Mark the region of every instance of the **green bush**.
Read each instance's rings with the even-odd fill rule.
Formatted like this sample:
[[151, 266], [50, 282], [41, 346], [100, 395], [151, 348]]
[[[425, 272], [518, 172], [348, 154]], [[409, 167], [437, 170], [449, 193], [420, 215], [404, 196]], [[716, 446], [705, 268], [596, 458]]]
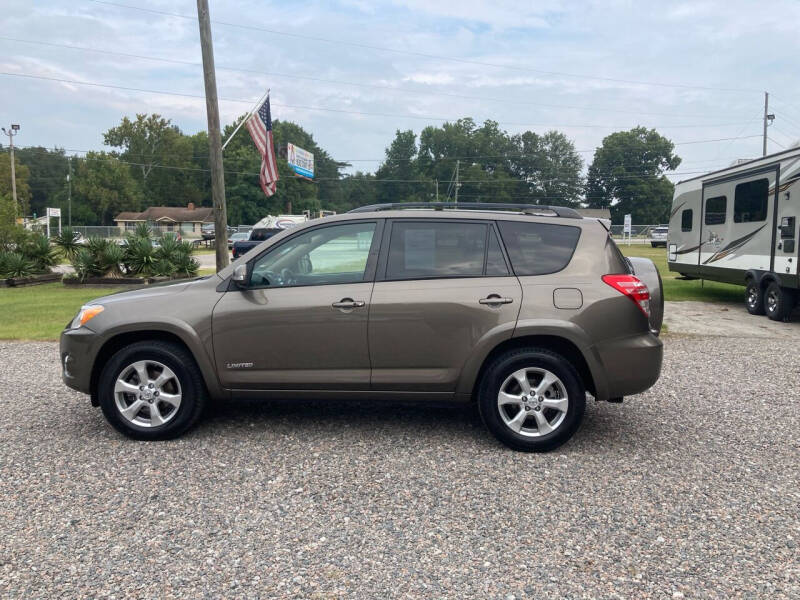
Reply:
[[166, 235], [160, 238], [158, 247], [154, 246], [151, 229], [144, 223], [137, 225], [134, 231], [127, 233], [123, 247], [102, 238], [91, 237], [87, 240], [86, 247], [78, 249], [72, 259], [72, 264], [78, 278], [85, 282], [87, 277], [99, 275], [112, 278], [130, 276], [146, 277], [155, 276], [195, 276], [199, 269], [199, 264], [191, 255], [194, 250], [192, 243], [177, 241], [176, 236]]
[[9, 252], [5, 251], [0, 254], [0, 277], [5, 278], [18, 278], [27, 277], [33, 275], [35, 271], [35, 266], [27, 257], [20, 253], [16, 252]]
[[88, 249], [80, 248], [72, 260], [72, 264], [75, 274], [80, 281], [86, 281], [87, 278], [100, 275], [101, 271], [97, 258], [95, 258]]
[[53, 241], [56, 246], [61, 249], [64, 255], [68, 260], [72, 260], [81, 248], [79, 242], [80, 234], [69, 227], [65, 227], [58, 236], [53, 237]]
[[39, 273], [45, 273], [50, 272], [51, 267], [55, 266], [58, 262], [58, 250], [51, 245], [49, 239], [41, 234], [37, 233], [29, 236], [27, 240], [21, 247], [21, 252], [33, 265], [34, 270]]

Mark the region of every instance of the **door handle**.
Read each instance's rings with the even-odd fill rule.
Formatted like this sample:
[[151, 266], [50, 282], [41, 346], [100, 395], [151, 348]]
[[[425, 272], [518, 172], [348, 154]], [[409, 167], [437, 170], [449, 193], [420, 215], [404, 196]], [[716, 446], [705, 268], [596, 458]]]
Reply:
[[496, 294], [491, 294], [486, 298], [480, 299], [479, 303], [484, 305], [495, 306], [503, 304], [509, 304], [513, 302], [513, 298], [501, 297]]
[[360, 308], [365, 306], [365, 301], [357, 301], [350, 298], [344, 298], [340, 301], [332, 303], [332, 307], [340, 309], [347, 309]]

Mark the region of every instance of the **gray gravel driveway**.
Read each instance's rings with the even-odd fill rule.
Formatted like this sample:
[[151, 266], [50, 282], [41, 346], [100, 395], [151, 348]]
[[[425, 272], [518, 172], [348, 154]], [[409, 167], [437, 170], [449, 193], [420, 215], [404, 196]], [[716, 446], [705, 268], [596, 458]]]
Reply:
[[61, 385], [55, 343], [0, 343], [0, 598], [108, 597], [121, 598], [692, 598], [697, 597], [800, 598], [800, 473], [797, 465], [800, 454], [800, 364], [796, 340], [683, 337], [667, 336], [665, 372], [657, 387], [620, 405], [590, 403], [582, 428], [568, 445], [549, 455], [526, 455], [508, 451], [493, 440], [470, 409], [311, 403], [243, 403], [213, 408], [201, 425], [179, 441], [136, 444], [117, 435], [85, 398]]

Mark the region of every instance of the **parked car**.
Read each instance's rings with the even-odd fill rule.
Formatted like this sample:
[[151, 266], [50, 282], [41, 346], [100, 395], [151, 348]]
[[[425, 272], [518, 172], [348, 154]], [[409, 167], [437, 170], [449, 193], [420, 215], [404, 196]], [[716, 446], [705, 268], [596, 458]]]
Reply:
[[236, 240], [232, 246], [232, 255], [235, 260], [242, 256], [252, 249], [260, 245], [261, 243], [282, 232], [285, 229], [273, 228], [253, 228], [249, 234], [248, 238], [244, 240]]
[[228, 249], [232, 249], [235, 242], [248, 240], [250, 233], [248, 232], [237, 232], [228, 237]]
[[[206, 223], [201, 226], [201, 236], [203, 240], [208, 240], [215, 239], [216, 236], [215, 231], [215, 223]], [[236, 228], [229, 226], [227, 228], [228, 235], [229, 237], [238, 231]]]
[[658, 337], [663, 311], [660, 277], [651, 260], [624, 258], [603, 225], [570, 209], [494, 204], [457, 205], [425, 203], [441, 210], [418, 210], [419, 205], [375, 205], [280, 232], [213, 276], [99, 298], [84, 306], [61, 334], [60, 353], [65, 384], [89, 395], [115, 429], [133, 438], [151, 440], [177, 437], [196, 423], [208, 398], [358, 398], [476, 402], [488, 430], [512, 449], [543, 452], [561, 445], [573, 435], [583, 418], [587, 390], [597, 401], [617, 401], [650, 388], [661, 374], [662, 344]]
[[650, 234], [651, 241], [651, 245], [653, 248], [658, 247], [665, 247], [665, 249], [667, 245], [668, 233], [669, 229], [668, 225], [665, 225], [652, 228]]

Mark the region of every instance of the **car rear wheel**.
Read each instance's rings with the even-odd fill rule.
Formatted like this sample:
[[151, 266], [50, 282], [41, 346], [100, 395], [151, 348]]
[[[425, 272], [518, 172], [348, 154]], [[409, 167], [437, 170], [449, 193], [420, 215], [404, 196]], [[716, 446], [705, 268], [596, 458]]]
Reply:
[[478, 401], [480, 412], [486, 426], [499, 440], [512, 449], [529, 452], [551, 451], [569, 440], [581, 423], [585, 407], [585, 391], [582, 381], [572, 365], [564, 357], [544, 349], [532, 348], [521, 350], [510, 351], [501, 355], [487, 368], [479, 386]]
[[201, 374], [192, 356], [181, 345], [159, 341], [144, 341], [132, 344], [115, 353], [105, 366], [98, 381], [98, 394], [101, 408], [108, 422], [127, 437], [143, 440], [159, 440], [177, 437], [193, 426], [200, 416], [205, 403], [205, 389]]
[[773, 281], [768, 286], [764, 298], [764, 307], [767, 315], [771, 320], [778, 321], [786, 320], [794, 309], [796, 301], [794, 291], [781, 287], [778, 283]]
[[764, 300], [764, 295], [760, 285], [752, 279], [749, 279], [747, 283], [745, 294], [745, 302], [748, 312], [753, 315], [765, 315]]

